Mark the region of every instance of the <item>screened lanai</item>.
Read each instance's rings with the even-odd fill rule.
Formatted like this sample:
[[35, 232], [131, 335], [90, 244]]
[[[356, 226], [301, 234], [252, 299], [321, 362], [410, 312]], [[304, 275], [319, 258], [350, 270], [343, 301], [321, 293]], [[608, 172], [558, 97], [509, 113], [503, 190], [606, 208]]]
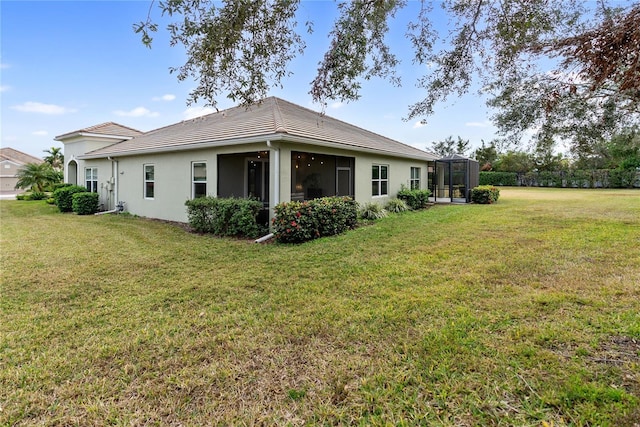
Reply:
[[433, 201], [438, 202], [467, 203], [471, 202], [471, 189], [479, 185], [479, 162], [460, 155], [454, 154], [435, 161], [434, 167], [430, 167], [430, 182], [432, 186]]

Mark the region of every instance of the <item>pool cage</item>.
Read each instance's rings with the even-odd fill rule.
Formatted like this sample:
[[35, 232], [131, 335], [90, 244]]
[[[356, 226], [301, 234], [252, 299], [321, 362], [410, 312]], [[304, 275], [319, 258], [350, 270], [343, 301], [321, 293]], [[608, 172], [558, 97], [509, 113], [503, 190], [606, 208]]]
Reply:
[[429, 181], [431, 185], [432, 196], [433, 202], [450, 203], [471, 203], [471, 190], [479, 185], [479, 162], [460, 155], [455, 154], [439, 159], [429, 166]]

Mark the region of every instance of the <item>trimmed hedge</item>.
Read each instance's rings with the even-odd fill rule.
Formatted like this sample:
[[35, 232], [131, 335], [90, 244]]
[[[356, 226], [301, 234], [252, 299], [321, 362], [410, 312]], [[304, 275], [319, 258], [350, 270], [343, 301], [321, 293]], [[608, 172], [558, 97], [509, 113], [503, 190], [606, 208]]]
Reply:
[[98, 211], [99, 203], [99, 197], [98, 193], [88, 192], [79, 192], [72, 194], [72, 208], [73, 212], [79, 215], [90, 215], [94, 214]]
[[499, 189], [494, 186], [485, 185], [476, 187], [471, 191], [471, 198], [472, 202], [482, 204], [491, 204], [497, 202], [499, 195]]
[[70, 185], [71, 186], [66, 186], [56, 189], [53, 194], [53, 197], [58, 208], [60, 212], [71, 212], [73, 209], [73, 202], [72, 197], [74, 193], [89, 192], [84, 186]]
[[479, 185], [482, 186], [486, 185], [499, 186], [518, 186], [518, 174], [514, 172], [497, 172], [481, 171], [479, 174]]
[[357, 222], [358, 208], [357, 202], [348, 197], [325, 197], [308, 201], [300, 202], [295, 201], [280, 203], [275, 208], [275, 217], [272, 223], [276, 239], [282, 243], [299, 243], [326, 236], [336, 235], [356, 226]]
[[397, 194], [397, 198], [404, 201], [411, 210], [418, 210], [426, 208], [429, 204], [429, 200], [428, 200], [431, 195], [431, 191], [427, 189], [421, 190], [416, 189], [412, 190], [409, 189], [404, 186], [402, 186], [400, 191]]
[[208, 233], [220, 236], [247, 237], [258, 237], [262, 229], [257, 222], [257, 216], [263, 208], [262, 202], [251, 199], [229, 198], [218, 198], [207, 196], [186, 201], [189, 225], [195, 231], [201, 233]]

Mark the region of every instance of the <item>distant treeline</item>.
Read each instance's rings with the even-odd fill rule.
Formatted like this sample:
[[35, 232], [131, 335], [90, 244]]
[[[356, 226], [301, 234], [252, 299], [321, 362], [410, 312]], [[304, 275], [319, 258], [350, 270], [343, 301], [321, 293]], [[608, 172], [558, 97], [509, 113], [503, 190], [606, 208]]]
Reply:
[[602, 169], [596, 170], [572, 170], [550, 171], [534, 171], [522, 173], [514, 172], [498, 172], [486, 171], [480, 172], [479, 185], [514, 186], [559, 187], [566, 188], [640, 188], [640, 170]]

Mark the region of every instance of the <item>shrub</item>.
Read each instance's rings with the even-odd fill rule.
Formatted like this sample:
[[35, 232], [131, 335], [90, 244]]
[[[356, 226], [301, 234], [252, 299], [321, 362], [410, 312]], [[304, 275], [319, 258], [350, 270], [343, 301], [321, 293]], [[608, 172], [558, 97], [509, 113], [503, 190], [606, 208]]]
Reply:
[[37, 191], [32, 191], [28, 196], [28, 200], [34, 200], [32, 201], [43, 200], [47, 198], [47, 197], [46, 193]]
[[88, 192], [77, 192], [72, 195], [72, 208], [73, 212], [79, 215], [89, 215], [94, 214], [98, 211], [99, 201], [99, 195], [96, 193]]
[[360, 213], [361, 218], [370, 220], [374, 220], [386, 217], [388, 213], [383, 207], [376, 203], [371, 202], [366, 204], [361, 208]]
[[499, 190], [494, 186], [484, 185], [486, 186], [480, 186], [473, 188], [471, 194], [471, 198], [472, 202], [482, 204], [489, 204], [497, 202], [499, 195]]
[[22, 201], [29, 200], [29, 198], [28, 194], [24, 193], [20, 194], [17, 194], [16, 196], [16, 200], [20, 200]]
[[68, 183], [56, 183], [51, 186], [51, 191], [54, 191], [60, 188], [62, 188], [74, 186], [74, 184]]
[[337, 235], [357, 225], [357, 202], [348, 197], [325, 197], [309, 201], [301, 202], [296, 201], [280, 203], [275, 208], [275, 217], [273, 221], [274, 232], [278, 241], [284, 243], [298, 243], [326, 236]]
[[257, 237], [261, 231], [256, 219], [263, 206], [262, 202], [251, 199], [229, 198], [201, 197], [186, 202], [189, 224], [194, 231], [201, 233], [210, 233], [218, 236]]
[[423, 190], [419, 190], [417, 189], [411, 190], [406, 187], [402, 185], [400, 190], [397, 195], [397, 198], [404, 201], [409, 208], [413, 210], [417, 210], [426, 208], [429, 204], [429, 198], [431, 195], [431, 191], [427, 189]]
[[73, 194], [83, 192], [89, 192], [84, 186], [71, 185], [56, 189], [53, 194], [53, 197], [58, 208], [60, 212], [71, 212], [73, 209], [72, 202], [72, 198]]
[[634, 170], [614, 169], [609, 171], [609, 188], [632, 188], [636, 177], [636, 171]]
[[394, 199], [390, 199], [388, 203], [386, 204], [385, 208], [388, 212], [397, 213], [403, 212], [409, 210], [409, 207], [405, 201], [401, 199], [397, 198], [392, 198]]
[[515, 172], [495, 172], [481, 171], [479, 174], [479, 185], [482, 186], [486, 185], [499, 186], [518, 186], [517, 173]]
[[312, 212], [317, 222], [319, 237], [341, 234], [347, 230], [355, 227], [357, 223], [357, 202], [349, 197], [341, 197], [326, 197], [310, 201]]
[[50, 197], [46, 199], [46, 203], [50, 205], [54, 205], [55, 203], [55, 199], [52, 197]]

